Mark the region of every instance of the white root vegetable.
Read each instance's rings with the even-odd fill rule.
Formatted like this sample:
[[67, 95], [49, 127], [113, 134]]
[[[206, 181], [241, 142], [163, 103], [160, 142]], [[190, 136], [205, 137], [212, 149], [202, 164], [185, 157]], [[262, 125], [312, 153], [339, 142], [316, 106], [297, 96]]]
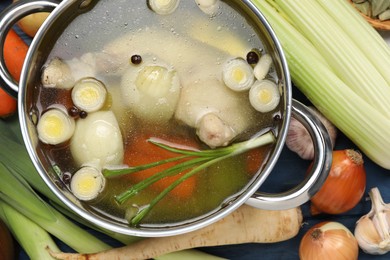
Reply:
[[302, 221], [302, 214], [300, 208], [294, 208], [289, 210], [277, 211], [270, 211], [257, 209], [244, 205], [223, 219], [202, 229], [181, 235], [161, 238], [154, 238], [146, 239], [131, 245], [94, 254], [85, 255], [79, 254], [53, 253], [51, 254], [58, 259], [98, 259], [102, 260], [107, 259], [151, 259], [171, 252], [198, 247], [217, 246], [233, 244], [252, 243], [273, 243], [287, 240], [292, 238], [297, 235], [301, 227]]
[[176, 69], [157, 59], [144, 60], [142, 64], [131, 66], [129, 67], [122, 77], [121, 84], [122, 95], [124, 102], [132, 111], [138, 117], [151, 122], [163, 122], [168, 120], [173, 116], [180, 94], [180, 81]]
[[[296, 153], [303, 159], [312, 160], [314, 157], [314, 149], [313, 142], [309, 133], [303, 125], [295, 118], [291, 118], [289, 127], [286, 139], [286, 146], [292, 151]], [[308, 107], [318, 118], [324, 125], [327, 130], [331, 140], [332, 148], [334, 147], [337, 136], [338, 131], [336, 127], [313, 106]]]
[[[235, 92], [229, 89], [220, 81], [216, 79], [208, 79], [210, 80], [197, 81], [183, 87], [176, 111], [175, 118], [184, 123], [192, 127], [196, 128], [198, 133], [206, 133], [202, 137], [203, 141], [211, 147], [228, 144], [232, 139], [255, 123], [254, 117], [256, 112], [251, 107], [248, 101], [246, 93]], [[214, 114], [213, 120], [204, 120], [203, 116]], [[215, 125], [220, 131], [216, 133]], [[218, 143], [214, 142], [218, 139]], [[209, 122], [212, 126], [208, 125]]]
[[72, 155], [75, 161], [79, 166], [91, 163], [102, 168], [108, 165], [115, 165], [122, 164], [124, 151], [122, 136], [116, 117], [112, 111], [100, 111], [91, 113], [84, 119], [79, 119], [77, 122], [75, 131], [71, 141], [70, 147]]

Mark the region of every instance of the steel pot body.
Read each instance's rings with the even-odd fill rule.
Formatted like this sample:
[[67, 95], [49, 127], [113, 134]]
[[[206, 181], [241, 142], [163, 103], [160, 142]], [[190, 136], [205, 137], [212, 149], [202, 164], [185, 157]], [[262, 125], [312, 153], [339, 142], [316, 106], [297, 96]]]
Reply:
[[[40, 80], [42, 67], [47, 60], [53, 47], [71, 23], [76, 21], [86, 13], [99, 13], [100, 17], [90, 21], [89, 31], [66, 32], [68, 38], [74, 38], [72, 43], [63, 45], [65, 54], [67, 48], [77, 48], [77, 43], [82, 34], [94, 34], [97, 41], [105, 41], [108, 36], [107, 30], [98, 29], [94, 30], [100, 24], [105, 23], [114, 27], [124, 27], [137, 26], [137, 17], [127, 17], [127, 23], [115, 15], [132, 5], [121, 1], [65, 0], [61, 2], [45, 0], [47, 1], [19, 1], [3, 12], [0, 18], [0, 43], [3, 47], [6, 33], [13, 24], [25, 15], [40, 11], [51, 11], [50, 15], [33, 40], [26, 58], [19, 84], [13, 81], [6, 68], [3, 55], [0, 56], [0, 79], [3, 86], [7, 86], [8, 91], [18, 97], [20, 123], [26, 147], [37, 170], [50, 189], [72, 210], [87, 220], [99, 226], [113, 231], [130, 235], [151, 237], [175, 235], [196, 230], [219, 220], [245, 203], [258, 208], [274, 210], [288, 209], [301, 205], [306, 202], [319, 190], [326, 178], [331, 165], [331, 143], [325, 128], [315, 116], [302, 104], [292, 99], [291, 81], [286, 60], [278, 40], [268, 23], [259, 10], [248, 0], [224, 1], [244, 16], [250, 25], [251, 24], [257, 33], [257, 37], [261, 36], [261, 40], [265, 48], [272, 56], [279, 85], [282, 89], [282, 98], [281, 121], [278, 131], [276, 143], [269, 160], [261, 172], [247, 185], [245, 190], [236, 196], [219, 209], [190, 223], [180, 224], [164, 228], [144, 228], [130, 227], [122, 223], [93, 214], [84, 208], [81, 203], [64, 188], [51, 166], [38, 153], [36, 147], [37, 142], [36, 122], [40, 112], [33, 101], [36, 82]], [[267, 178], [277, 162], [283, 148], [291, 116], [298, 118], [307, 128], [313, 139], [316, 150], [313, 169], [304, 181], [296, 187], [281, 194], [263, 194], [258, 192], [259, 188]], [[92, 47], [96, 44], [91, 42]]]

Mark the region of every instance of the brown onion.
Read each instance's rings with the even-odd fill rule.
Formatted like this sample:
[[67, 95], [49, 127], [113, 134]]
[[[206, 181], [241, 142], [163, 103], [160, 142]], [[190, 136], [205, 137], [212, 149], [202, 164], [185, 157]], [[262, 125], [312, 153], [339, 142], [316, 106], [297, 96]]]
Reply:
[[350, 149], [343, 150], [337, 150], [333, 151], [333, 160], [330, 172], [324, 184], [321, 188], [311, 199], [311, 212], [313, 215], [321, 213], [334, 214], [339, 214], [344, 213], [357, 205], [361, 199], [363, 197], [366, 185], [366, 173], [362, 156], [360, 152]]
[[309, 229], [302, 239], [299, 248], [299, 255], [301, 260], [313, 260], [311, 259], [320, 260], [343, 260], [341, 259], [350, 260], [358, 259], [359, 249], [357, 241], [351, 231], [341, 224], [336, 222], [322, 222]]

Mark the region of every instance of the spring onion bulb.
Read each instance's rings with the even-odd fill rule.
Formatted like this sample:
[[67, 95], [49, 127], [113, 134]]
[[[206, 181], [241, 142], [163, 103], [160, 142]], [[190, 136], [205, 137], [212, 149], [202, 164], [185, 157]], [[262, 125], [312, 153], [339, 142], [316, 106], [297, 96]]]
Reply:
[[263, 80], [268, 74], [271, 68], [273, 62], [272, 59], [271, 55], [266, 53], [261, 56], [258, 62], [255, 66], [253, 70], [254, 70], [254, 75], [257, 80]]
[[200, 9], [205, 13], [211, 16], [214, 16], [219, 7], [219, 1], [221, 0], [195, 0], [195, 1]]
[[61, 107], [56, 107], [50, 109], [43, 114], [38, 123], [37, 128], [38, 136], [40, 141], [47, 144], [54, 145], [60, 144], [70, 139], [74, 133], [75, 127], [75, 123], [74, 119], [69, 116]]
[[158, 14], [163, 15], [167, 15], [173, 13], [177, 8], [180, 2], [180, 0], [149, 0], [148, 3], [149, 8]]
[[86, 112], [93, 112], [97, 111], [103, 107], [106, 101], [107, 91], [103, 83], [93, 78], [84, 78], [77, 82], [76, 83], [72, 90], [72, 100], [75, 106], [82, 110]]
[[178, 101], [181, 87], [179, 78], [175, 69], [163, 62], [145, 59], [140, 65], [131, 65], [122, 77], [121, 84], [122, 95], [125, 103], [136, 116], [150, 122], [156, 121], [160, 122], [164, 122], [170, 119], [174, 114], [176, 105]]
[[226, 86], [235, 91], [242, 91], [247, 90], [251, 87], [254, 82], [254, 75], [252, 67], [242, 58], [236, 58], [228, 60], [225, 64], [224, 63], [222, 77], [223, 75], [223, 80]]
[[88, 166], [84, 166], [78, 170], [72, 177], [70, 185], [71, 190], [73, 194], [80, 200], [87, 201], [95, 199], [105, 187], [105, 179], [101, 172], [94, 167]]
[[280, 101], [280, 95], [278, 87], [275, 83], [269, 80], [262, 80], [260, 81], [256, 81], [254, 85], [251, 88], [249, 92], [249, 99], [252, 106], [258, 111], [263, 113], [271, 111], [276, 108]]
[[75, 131], [70, 144], [70, 148], [72, 155], [79, 166], [91, 163], [94, 163], [97, 167], [101, 167], [112, 164], [115, 165], [122, 163], [124, 151], [121, 132], [118, 123], [114, 114], [112, 111], [98, 111], [88, 115], [88, 117], [77, 121]]

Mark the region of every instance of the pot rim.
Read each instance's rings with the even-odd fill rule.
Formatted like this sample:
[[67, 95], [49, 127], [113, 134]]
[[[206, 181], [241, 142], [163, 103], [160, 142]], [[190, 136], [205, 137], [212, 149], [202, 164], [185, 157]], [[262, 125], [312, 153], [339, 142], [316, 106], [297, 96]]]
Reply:
[[270, 37], [277, 53], [282, 71], [284, 101], [283, 122], [278, 133], [276, 144], [268, 162], [259, 177], [251, 181], [243, 192], [231, 203], [223, 208], [212, 213], [208, 213], [207, 216], [193, 222], [180, 226], [169, 227], [161, 229], [141, 229], [122, 225], [103, 219], [92, 214], [78, 205], [79, 203], [68, 196], [55, 185], [37, 156], [29, 128], [30, 120], [27, 107], [25, 102], [28, 89], [27, 83], [29, 69], [32, 65], [35, 53], [41, 43], [41, 39], [46, 32], [51, 29], [51, 24], [55, 21], [57, 17], [63, 15], [71, 4], [77, 1], [69, 0], [63, 0], [54, 10], [42, 26], [35, 37], [32, 42], [25, 61], [21, 76], [18, 98], [19, 114], [19, 120], [25, 145], [35, 167], [38, 171], [41, 177], [57, 197], [72, 210], [90, 222], [109, 230], [128, 235], [146, 237], [159, 237], [176, 235], [193, 231], [211, 224], [228, 215], [246, 202], [259, 188], [270, 174], [276, 163], [280, 155], [284, 145], [291, 116], [292, 104], [292, 91], [290, 75], [286, 59], [280, 43], [270, 25], [262, 14], [258, 9], [250, 0], [241, 0], [242, 4], [250, 11], [253, 19], [258, 19]]

